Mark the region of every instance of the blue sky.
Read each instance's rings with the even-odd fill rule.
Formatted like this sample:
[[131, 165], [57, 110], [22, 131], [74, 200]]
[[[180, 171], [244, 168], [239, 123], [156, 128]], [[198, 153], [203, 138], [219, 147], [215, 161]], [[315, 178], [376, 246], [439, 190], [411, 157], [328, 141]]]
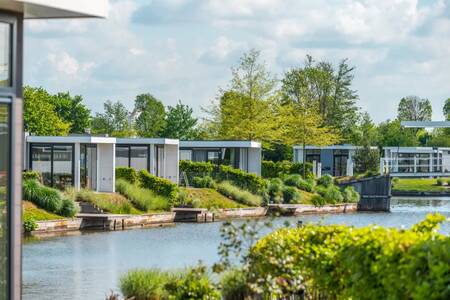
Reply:
[[442, 119], [442, 107], [445, 99], [450, 97], [450, 1], [382, 0], [355, 1], [351, 0], [158, 0], [149, 1], [117, 0], [110, 2], [109, 17], [105, 20], [75, 20], [27, 21], [25, 29], [25, 84], [44, 87], [52, 92], [65, 91], [82, 95], [90, 109], [95, 112], [101, 111], [104, 100], [119, 100], [131, 109], [136, 94], [150, 92], [167, 105], [173, 105], [179, 100], [193, 107], [197, 115], [202, 115], [201, 107], [207, 107], [216, 97], [219, 87], [226, 87], [231, 75], [230, 69], [244, 52], [252, 48], [259, 49], [270, 70], [280, 78], [290, 67], [302, 65], [306, 54], [335, 63], [346, 57], [356, 68], [354, 86], [360, 97], [358, 104], [362, 109], [368, 111], [376, 122], [395, 117], [398, 102], [402, 96], [415, 95], [432, 100], [434, 119]]

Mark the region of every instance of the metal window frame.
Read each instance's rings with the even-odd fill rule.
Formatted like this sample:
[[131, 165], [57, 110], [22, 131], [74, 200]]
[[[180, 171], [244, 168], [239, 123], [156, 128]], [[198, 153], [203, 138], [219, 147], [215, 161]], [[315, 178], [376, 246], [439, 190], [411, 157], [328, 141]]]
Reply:
[[57, 146], [71, 146], [72, 150], [71, 170], [72, 180], [72, 186], [75, 186], [75, 144], [73, 143], [30, 143], [29, 154], [29, 169], [33, 171], [33, 156], [32, 158], [33, 150], [33, 146], [48, 146], [51, 148], [50, 161], [50, 170], [51, 182], [50, 186], [55, 188], [54, 177], [54, 147]]
[[147, 167], [146, 169], [149, 173], [150, 171], [150, 159], [151, 161], [150, 152], [150, 145], [146, 144], [117, 144], [116, 142], [115, 151], [115, 157], [116, 159], [117, 147], [125, 148], [126, 146], [128, 150], [128, 167], [131, 167], [131, 147], [142, 147], [142, 148], [146, 147], [147, 149]]

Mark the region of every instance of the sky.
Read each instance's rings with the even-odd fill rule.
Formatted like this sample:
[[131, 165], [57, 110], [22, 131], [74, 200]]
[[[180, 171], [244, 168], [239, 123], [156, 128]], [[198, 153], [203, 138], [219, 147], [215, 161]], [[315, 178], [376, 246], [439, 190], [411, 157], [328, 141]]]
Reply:
[[450, 97], [450, 0], [423, 1], [411, 0], [152, 0], [111, 0], [108, 19], [54, 20], [28, 20], [25, 27], [24, 84], [43, 87], [51, 92], [67, 91], [83, 96], [88, 107], [94, 112], [102, 112], [104, 100], [121, 101], [131, 110], [136, 94], [151, 93], [166, 105], [175, 105], [178, 100], [191, 106], [197, 116], [202, 116], [202, 107], [208, 107], [217, 96], [219, 88], [227, 88], [231, 75], [230, 68], [236, 65], [243, 53], [253, 48], [260, 50], [268, 69], [280, 79], [289, 68], [302, 66], [306, 55], [310, 54], [317, 60], [325, 60], [336, 64], [347, 57], [350, 64], [356, 67], [353, 88], [358, 91], [359, 99], [357, 105], [369, 113], [377, 123], [396, 117], [398, 101], [405, 96], [414, 95], [431, 100], [434, 120], [443, 120], [442, 107], [445, 100]]

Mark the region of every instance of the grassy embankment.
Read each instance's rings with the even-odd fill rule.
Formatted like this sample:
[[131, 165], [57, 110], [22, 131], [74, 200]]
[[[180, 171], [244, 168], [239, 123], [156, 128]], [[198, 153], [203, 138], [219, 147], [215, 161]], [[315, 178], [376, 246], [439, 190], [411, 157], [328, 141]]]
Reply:
[[441, 192], [450, 191], [450, 186], [449, 184], [450, 178], [442, 178], [443, 183], [448, 185], [438, 185], [438, 180], [430, 178], [398, 178], [393, 181], [393, 187], [392, 187], [394, 191], [407, 191], [430, 192]]
[[218, 209], [222, 208], [224, 209], [233, 208], [240, 208], [247, 207], [246, 205], [240, 204], [219, 193], [217, 190], [210, 188], [180, 188], [186, 194], [188, 203], [191, 203], [193, 207], [198, 208], [214, 209]]
[[64, 219], [64, 217], [59, 215], [48, 212], [46, 210], [39, 208], [34, 204], [31, 202], [23, 200], [22, 204], [23, 210], [23, 218], [24, 220], [32, 218], [36, 221], [40, 221], [57, 220]]

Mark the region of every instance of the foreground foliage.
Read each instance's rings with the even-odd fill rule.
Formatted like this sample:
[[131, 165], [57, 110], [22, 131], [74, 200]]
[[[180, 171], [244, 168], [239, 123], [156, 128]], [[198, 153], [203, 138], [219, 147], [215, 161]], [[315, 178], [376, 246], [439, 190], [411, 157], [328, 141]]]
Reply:
[[73, 200], [69, 198], [58, 190], [45, 186], [41, 184], [37, 181], [33, 179], [28, 179], [23, 182], [23, 199], [30, 201], [35, 204], [39, 207], [49, 212], [63, 216], [68, 217], [73, 217], [77, 213], [77, 209]]
[[282, 296], [300, 294], [305, 288], [322, 291], [330, 297], [338, 299], [450, 299], [450, 238], [434, 231], [445, 218], [440, 215], [429, 215], [426, 219], [409, 230], [390, 229], [374, 226], [358, 228], [336, 225], [329, 226], [307, 225], [301, 228], [277, 230], [259, 241], [250, 251], [245, 266], [248, 272], [248, 282], [255, 292], [263, 295]]

